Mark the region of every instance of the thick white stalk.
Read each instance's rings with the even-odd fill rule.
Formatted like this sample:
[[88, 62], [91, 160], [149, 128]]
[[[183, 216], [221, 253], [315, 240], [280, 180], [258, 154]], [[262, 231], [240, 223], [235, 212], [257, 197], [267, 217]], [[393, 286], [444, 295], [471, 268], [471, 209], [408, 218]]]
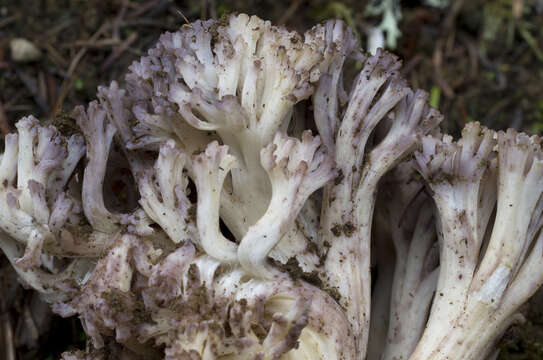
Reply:
[[[327, 255], [325, 266], [325, 282], [330, 290], [339, 296], [338, 302], [346, 309], [346, 314], [353, 328], [353, 333], [356, 339], [358, 359], [364, 359], [366, 350], [369, 332], [370, 307], [371, 303], [370, 249], [371, 229], [376, 193], [376, 182], [370, 182], [364, 184], [360, 187], [356, 203], [359, 206], [353, 206], [350, 217], [342, 218], [337, 211], [331, 219], [340, 219], [346, 222], [334, 223], [332, 228], [326, 229], [332, 233], [332, 245]], [[344, 210], [349, 207], [341, 207]]]

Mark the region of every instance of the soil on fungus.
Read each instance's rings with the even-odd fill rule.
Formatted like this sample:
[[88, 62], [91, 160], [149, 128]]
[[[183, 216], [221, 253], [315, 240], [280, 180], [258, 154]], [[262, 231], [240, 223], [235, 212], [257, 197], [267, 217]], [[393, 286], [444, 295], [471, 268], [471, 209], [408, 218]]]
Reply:
[[[3, 135], [14, 129], [14, 124], [22, 115], [33, 114], [45, 122], [52, 122], [68, 133], [76, 126], [68, 114], [75, 105], [87, 103], [95, 97], [96, 87], [122, 78], [130, 63], [144, 54], [156, 41], [161, 33], [175, 30], [184, 24], [200, 18], [218, 17], [229, 12], [247, 12], [300, 31], [328, 18], [341, 18], [354, 28], [364, 45], [367, 30], [380, 22], [380, 17], [369, 15], [367, 5], [378, 1], [349, 0], [337, 1], [313, 0], [108, 0], [1, 0], [0, 5], [0, 131]], [[538, 134], [543, 132], [543, 0], [449, 0], [401, 1], [401, 18], [398, 23], [401, 34], [394, 52], [404, 59], [403, 74], [414, 88], [422, 88], [429, 92], [432, 106], [439, 108], [445, 115], [444, 131], [457, 135], [466, 122], [477, 121], [495, 129], [511, 127]], [[77, 318], [62, 319], [51, 314], [32, 293], [18, 285], [6, 259], [0, 254], [0, 292], [7, 296], [0, 296], [0, 344], [7, 328], [11, 333], [10, 346], [15, 346], [17, 359], [56, 359], [66, 349], [84, 347], [86, 338]], [[543, 359], [543, 290], [521, 309], [527, 321], [510, 329], [500, 343], [501, 353], [499, 359]], [[15, 38], [25, 38], [40, 50], [40, 56], [29, 62], [14, 61], [10, 52], [10, 42]], [[350, 228], [346, 225], [337, 231], [348, 232]], [[0, 136], [0, 149], [4, 146]]]

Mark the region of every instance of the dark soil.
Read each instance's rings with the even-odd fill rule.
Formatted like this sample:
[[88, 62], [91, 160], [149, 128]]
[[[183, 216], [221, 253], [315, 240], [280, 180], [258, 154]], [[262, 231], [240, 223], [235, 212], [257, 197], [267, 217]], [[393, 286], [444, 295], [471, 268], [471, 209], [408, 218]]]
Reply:
[[[130, 63], [144, 54], [162, 32], [177, 29], [183, 24], [201, 18], [216, 17], [228, 12], [244, 12], [256, 15], [301, 31], [322, 20], [338, 17], [355, 27], [364, 45], [368, 28], [381, 22], [379, 17], [366, 15], [367, 0], [328, 1], [320, 0], [149, 0], [0, 0], [0, 131], [4, 134], [14, 129], [14, 124], [22, 115], [33, 114], [45, 121], [65, 116], [75, 105], [85, 104], [94, 99], [97, 85], [121, 79]], [[431, 95], [431, 103], [445, 114], [444, 130], [456, 135], [468, 121], [477, 121], [497, 129], [512, 127], [535, 133], [543, 133], [543, 0], [449, 0], [450, 5], [440, 8], [425, 5], [431, 1], [402, 1], [402, 18], [398, 25], [402, 34], [394, 51], [404, 59], [404, 74], [412, 86], [427, 90]], [[511, 329], [502, 342], [500, 359], [543, 359], [543, 293], [539, 293], [524, 310], [528, 321]], [[47, 331], [41, 331], [34, 346], [22, 345], [17, 347], [17, 359], [52, 359], [71, 346], [83, 347], [85, 339], [77, 319], [55, 319], [48, 321]], [[19, 289], [16, 300], [6, 304], [0, 302], [0, 321], [8, 321], [15, 328], [23, 317], [31, 293]], [[9, 45], [12, 38], [26, 38], [41, 50], [41, 59], [27, 63], [16, 62], [11, 59]]]

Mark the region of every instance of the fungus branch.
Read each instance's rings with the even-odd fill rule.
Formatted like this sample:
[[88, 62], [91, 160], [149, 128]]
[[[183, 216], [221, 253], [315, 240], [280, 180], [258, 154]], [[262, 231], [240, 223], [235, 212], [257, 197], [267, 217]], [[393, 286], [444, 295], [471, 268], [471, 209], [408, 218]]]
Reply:
[[267, 278], [273, 277], [274, 271], [265, 263], [268, 254], [292, 225], [302, 207], [312, 193], [329, 181], [334, 175], [333, 162], [325, 152], [319, 137], [312, 137], [310, 130], [302, 133], [302, 140], [288, 137], [280, 132], [276, 134], [273, 141], [261, 151], [261, 161], [269, 176], [272, 186], [272, 196], [266, 212], [254, 225], [250, 227], [240, 244], [238, 255], [243, 268], [253, 275]]
[[[541, 214], [538, 204], [543, 189], [541, 182], [540, 139], [510, 130], [496, 134], [474, 123], [468, 125], [464, 130], [462, 139], [455, 143], [446, 138], [442, 143], [426, 138], [422, 153], [418, 155], [418, 161], [426, 177], [432, 176], [431, 184], [440, 214], [443, 237], [440, 274], [436, 296], [425, 333], [411, 359], [444, 359], [454, 353], [461, 358], [483, 358], [489, 355], [491, 345], [515, 319], [513, 315], [521, 301], [525, 301], [527, 293], [512, 292], [519, 283], [518, 273], [523, 267], [531, 245], [536, 244], [532, 250], [538, 251], [536, 235], [530, 225], [540, 228]], [[497, 208], [493, 226], [487, 229], [495, 201], [497, 193]], [[447, 148], [440, 157], [430, 156], [439, 145]], [[492, 231], [486, 249], [482, 249], [484, 233]], [[472, 337], [482, 326], [486, 329], [482, 337]], [[496, 156], [495, 150], [496, 136], [498, 140]], [[496, 162], [498, 167], [496, 180]]]
[[[326, 188], [321, 223], [322, 238], [328, 240], [331, 246], [326, 259], [324, 280], [329, 287], [336, 289], [342, 297], [341, 302], [346, 308], [359, 340], [360, 349], [365, 349], [367, 345], [370, 309], [370, 281], [369, 276], [371, 227], [378, 180], [390, 169], [413, 150], [419, 138], [437, 125], [441, 119], [438, 113], [428, 108], [426, 95], [420, 91], [413, 94], [397, 76], [399, 62], [392, 55], [379, 51], [376, 55], [368, 58], [351, 91], [350, 100], [342, 120], [338, 127], [335, 145], [335, 160], [339, 168], [339, 176]], [[391, 110], [391, 125], [386, 135], [372, 151], [367, 151], [366, 144], [376, 126]], [[345, 281], [344, 274], [349, 274], [349, 280]]]

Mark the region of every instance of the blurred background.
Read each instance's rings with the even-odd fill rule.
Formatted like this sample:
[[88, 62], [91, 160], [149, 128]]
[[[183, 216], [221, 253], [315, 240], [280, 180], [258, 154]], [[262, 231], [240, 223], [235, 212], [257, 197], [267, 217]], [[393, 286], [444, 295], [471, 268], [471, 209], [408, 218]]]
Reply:
[[[383, 46], [403, 58], [403, 74], [413, 88], [422, 88], [430, 93], [430, 103], [445, 115], [444, 130], [457, 135], [466, 122], [477, 121], [496, 129], [511, 127], [536, 134], [543, 133], [543, 0], [428, 0], [410, 1], [388, 0], [377, 1], [351, 0], [335, 1], [313, 0], [39, 0], [0, 0], [0, 135], [14, 130], [14, 124], [22, 115], [33, 114], [43, 120], [70, 124], [70, 111], [75, 105], [87, 103], [94, 98], [98, 85], [122, 79], [130, 63], [145, 54], [163, 32], [176, 30], [185, 23], [204, 18], [217, 18], [231, 12], [246, 12], [302, 32], [328, 18], [339, 18], [354, 28], [363, 48], [370, 51]], [[86, 339], [77, 319], [60, 319], [52, 315], [36, 296], [19, 286], [5, 259], [0, 254], [0, 349], [13, 348], [17, 359], [57, 359], [60, 353], [70, 348], [85, 346]], [[522, 309], [528, 321], [509, 330], [501, 343], [501, 359], [543, 359], [543, 291]]]

